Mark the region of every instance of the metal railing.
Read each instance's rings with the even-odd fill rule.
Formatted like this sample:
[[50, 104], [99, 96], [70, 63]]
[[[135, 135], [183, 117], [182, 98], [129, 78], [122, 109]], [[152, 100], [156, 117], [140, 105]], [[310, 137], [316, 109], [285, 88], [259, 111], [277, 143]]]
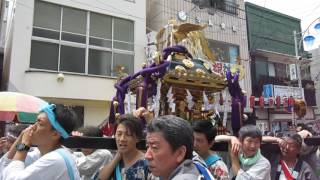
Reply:
[[218, 1], [214, 0], [211, 3], [211, 7], [217, 9], [231, 14], [238, 15], [238, 13], [239, 5], [235, 3], [226, 1], [224, 0], [223, 1], [219, 0]]

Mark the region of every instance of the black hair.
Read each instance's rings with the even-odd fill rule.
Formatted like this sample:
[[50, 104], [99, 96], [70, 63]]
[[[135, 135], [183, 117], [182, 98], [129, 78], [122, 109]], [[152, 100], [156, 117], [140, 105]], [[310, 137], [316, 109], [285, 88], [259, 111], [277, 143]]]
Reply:
[[302, 123], [298, 123], [297, 126], [297, 127], [301, 127], [301, 132], [303, 130], [307, 130], [308, 131], [312, 134], [315, 135], [316, 133], [312, 127], [307, 124]]
[[121, 124], [125, 126], [130, 132], [131, 133], [135, 135], [138, 139], [142, 139], [143, 137], [143, 127], [142, 123], [140, 119], [136, 117], [131, 114], [124, 114], [119, 117], [118, 125]]
[[184, 158], [185, 159], [192, 159], [193, 145], [193, 131], [191, 127], [187, 122], [187, 121], [183, 119], [176, 116], [171, 115], [167, 115], [159, 117], [151, 121], [147, 128], [147, 132], [150, 133], [158, 132], [161, 133], [164, 138], [170, 145], [174, 153], [179, 147], [184, 146], [186, 147], [186, 154]]
[[213, 126], [211, 121], [209, 120], [197, 120], [199, 121], [195, 121], [193, 125], [193, 131], [199, 133], [203, 133], [206, 137], [207, 141], [210, 143], [214, 140], [217, 134], [216, 128]]
[[103, 135], [102, 131], [97, 127], [95, 126], [84, 126], [86, 127], [82, 127], [77, 130], [82, 133], [83, 133], [83, 136], [92, 137], [102, 137]]
[[63, 127], [65, 131], [69, 134], [76, 128], [77, 122], [77, 116], [72, 108], [65, 106], [61, 104], [56, 104], [56, 107], [53, 111], [55, 115], [55, 117], [59, 124]]
[[242, 142], [246, 137], [256, 138], [259, 138], [261, 143], [262, 139], [262, 133], [258, 127], [254, 125], [246, 125], [242, 127], [241, 127], [239, 131], [239, 138]]

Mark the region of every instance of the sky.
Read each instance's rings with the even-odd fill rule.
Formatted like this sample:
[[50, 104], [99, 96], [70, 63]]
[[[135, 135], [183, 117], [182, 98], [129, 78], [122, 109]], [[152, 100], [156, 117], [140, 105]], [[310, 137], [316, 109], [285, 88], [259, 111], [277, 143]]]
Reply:
[[313, 27], [316, 25], [314, 24], [320, 23], [320, 0], [245, 0], [245, 2], [250, 2], [258, 5], [287, 15], [292, 16], [296, 18], [301, 19], [301, 25], [302, 31], [306, 30], [311, 23], [318, 18], [319, 18], [316, 22], [311, 25], [309, 29], [310, 34], [316, 37], [316, 41], [314, 45], [310, 47], [304, 46], [306, 50], [310, 50], [319, 47], [320, 43], [320, 34], [317, 34]]

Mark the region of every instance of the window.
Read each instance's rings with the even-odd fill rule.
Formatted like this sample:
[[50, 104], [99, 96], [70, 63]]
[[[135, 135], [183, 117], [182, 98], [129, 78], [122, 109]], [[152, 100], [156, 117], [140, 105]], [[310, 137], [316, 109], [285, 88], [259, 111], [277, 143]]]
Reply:
[[125, 73], [132, 74], [134, 70], [134, 22], [129, 20], [114, 17], [86, 11], [58, 5], [36, 0], [34, 11], [34, 20], [31, 47], [30, 68], [47, 70], [68, 72], [91, 75], [108, 76], [116, 76], [116, 72], [113, 71], [114, 67], [121, 65], [125, 67]]
[[237, 57], [239, 57], [239, 46], [222, 42], [211, 40], [209, 40], [209, 47], [212, 51], [214, 54], [217, 61], [229, 63], [234, 64], [236, 64], [237, 60]]

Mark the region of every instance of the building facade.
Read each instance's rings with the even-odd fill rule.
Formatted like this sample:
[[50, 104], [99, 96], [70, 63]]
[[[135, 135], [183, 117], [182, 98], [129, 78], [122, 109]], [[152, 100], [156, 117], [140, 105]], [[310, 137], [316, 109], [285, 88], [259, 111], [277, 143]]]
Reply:
[[316, 93], [316, 101], [317, 107], [315, 110], [315, 115], [317, 120], [320, 120], [320, 48], [316, 48], [318, 49], [311, 50], [310, 53], [312, 53], [312, 61], [310, 64], [311, 77], [314, 82], [314, 86]]
[[[293, 121], [297, 119], [298, 123], [314, 119], [314, 115], [312, 106], [314, 106], [314, 94], [307, 88], [308, 84], [312, 86], [312, 82], [309, 75], [308, 66], [309, 60], [302, 58], [300, 61], [296, 55], [295, 46], [300, 47], [297, 52], [299, 56], [303, 54], [303, 46], [299, 44], [301, 37], [300, 19], [294, 18], [254, 4], [246, 2], [245, 5], [248, 30], [249, 47], [251, 59], [252, 83], [252, 95], [257, 98], [264, 97], [263, 105], [255, 106], [255, 112], [257, 119], [257, 123], [265, 127], [265, 131], [289, 131]], [[305, 99], [308, 106], [307, 111], [307, 115], [303, 118], [299, 120], [283, 103], [287, 101], [291, 96], [297, 99]], [[298, 87], [297, 63], [301, 63], [301, 70], [302, 88]], [[277, 109], [274, 105], [278, 95], [281, 100], [281, 107]], [[294, 36], [294, 31], [298, 33], [297, 37], [297, 42], [295, 45]], [[270, 85], [271, 89], [266, 85]]]
[[43, 98], [48, 101], [73, 106], [79, 116], [79, 124], [87, 124], [96, 125], [100, 123], [107, 117], [111, 100], [115, 93], [114, 84], [120, 68], [124, 67], [126, 73], [131, 74], [140, 69], [142, 63], [145, 59], [144, 49], [146, 42], [146, 4], [145, 0], [134, 1], [130, 0], [93, 1], [79, 0], [15, 0], [13, 14], [6, 44], [4, 60], [4, 69], [2, 81], [2, 86], [5, 90], [22, 92]]
[[[208, 41], [210, 49], [212, 50], [215, 56], [216, 62], [227, 64], [236, 64], [239, 58], [245, 70], [245, 77], [240, 82], [241, 87], [249, 94], [251, 94], [251, 84], [248, 47], [244, 5], [244, 0], [224, 0], [220, 1], [198, 0], [187, 1], [175, 0], [152, 0], [147, 2], [147, 32], [156, 32], [169, 23], [167, 22], [173, 19], [177, 21], [178, 24], [189, 23], [203, 25], [208, 25], [203, 31]], [[245, 111], [249, 112], [250, 108], [245, 108]], [[230, 108], [228, 110], [230, 113]]]

